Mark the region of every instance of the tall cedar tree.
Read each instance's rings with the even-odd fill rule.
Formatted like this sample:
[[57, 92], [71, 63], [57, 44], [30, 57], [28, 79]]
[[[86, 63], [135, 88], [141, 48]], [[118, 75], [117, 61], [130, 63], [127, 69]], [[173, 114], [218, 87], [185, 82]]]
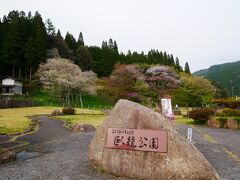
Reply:
[[77, 43], [77, 47], [82, 46], [84, 46], [84, 41], [83, 37], [82, 32], [80, 32]]
[[46, 30], [48, 35], [50, 35], [54, 36], [55, 34], [55, 27], [54, 27], [52, 22], [49, 18], [47, 19], [45, 25], [46, 23]]
[[178, 57], [176, 57], [175, 64], [175, 66], [176, 70], [180, 72], [181, 70], [182, 72], [182, 67], [180, 65]]
[[65, 41], [70, 49], [74, 51], [74, 49], [75, 51], [77, 47], [77, 43], [76, 40], [73, 35], [68, 32], [67, 33], [65, 37]]
[[62, 36], [60, 30], [58, 28], [57, 35], [58, 37], [62, 38]]
[[90, 70], [92, 67], [92, 63], [93, 63], [91, 55], [87, 47], [83, 46], [80, 45], [77, 49], [75, 53], [75, 61], [74, 59], [75, 64], [77, 64], [83, 71]]
[[34, 63], [33, 64], [33, 69], [36, 70], [38, 66], [41, 62], [45, 62], [46, 61], [47, 51], [47, 34], [45, 28], [45, 26], [42, 19], [41, 15], [37, 12], [36, 12], [34, 17], [33, 20], [34, 33], [33, 34], [34, 41], [35, 55], [36, 58]]
[[191, 74], [188, 62], [185, 63], [185, 68], [184, 69], [185, 73], [190, 74]]

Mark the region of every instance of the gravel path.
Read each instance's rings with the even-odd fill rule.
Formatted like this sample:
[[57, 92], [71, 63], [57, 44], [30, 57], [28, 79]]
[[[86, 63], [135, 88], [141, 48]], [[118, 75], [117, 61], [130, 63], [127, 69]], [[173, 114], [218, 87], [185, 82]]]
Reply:
[[36, 180], [34, 179], [43, 180], [94, 180], [128, 179], [126, 178], [118, 178], [107, 174], [103, 174], [99, 172], [95, 171], [90, 167], [90, 163], [87, 156], [87, 152], [88, 146], [94, 134], [95, 133], [86, 133], [82, 134], [72, 134], [66, 137], [65, 137], [35, 146], [32, 146], [28, 149], [33, 151], [36, 150], [42, 152], [46, 152], [41, 155], [37, 157], [23, 161], [14, 162], [6, 164], [0, 166], [0, 180]]
[[28, 134], [20, 137], [15, 140], [18, 141], [26, 141], [30, 143], [31, 145], [40, 143], [44, 142], [61, 137], [68, 135], [73, 132], [71, 130], [64, 127], [64, 121], [54, 120], [50, 119], [46, 116], [37, 116], [33, 118], [36, 118], [39, 122], [40, 123], [39, 126], [40, 126], [38, 131], [34, 133]]
[[[205, 127], [201, 126], [193, 126], [193, 142], [195, 146], [199, 149], [206, 158], [215, 168], [219, 174], [223, 179], [230, 180], [240, 180], [240, 131], [238, 130], [222, 129]], [[187, 128], [191, 126], [182, 125], [178, 125], [177, 128], [186, 138], [187, 132]]]

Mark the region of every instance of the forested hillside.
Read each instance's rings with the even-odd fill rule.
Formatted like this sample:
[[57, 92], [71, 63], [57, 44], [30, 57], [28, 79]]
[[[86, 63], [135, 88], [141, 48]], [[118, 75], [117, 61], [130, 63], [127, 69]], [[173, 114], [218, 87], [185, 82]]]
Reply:
[[[117, 42], [110, 38], [108, 41], [103, 41], [101, 47], [88, 45], [85, 44], [82, 32], [79, 33], [79, 37], [76, 39], [71, 33], [67, 32], [66, 36], [63, 38], [59, 29], [57, 31], [50, 19], [46, 19], [45, 23], [38, 11], [34, 14], [16, 11], [11, 11], [8, 15], [4, 16], [0, 21], [0, 76], [9, 75], [24, 80], [31, 83], [32, 76], [36, 71], [40, 63], [45, 62], [47, 58], [56, 57], [66, 58], [71, 60], [83, 70], [92, 70], [100, 77], [105, 77], [110, 75], [116, 63], [125, 64], [141, 63], [144, 64], [157, 64], [171, 66], [180, 72], [184, 69], [180, 66], [179, 59], [171, 54], [154, 49], [148, 51], [148, 53], [140, 52], [142, 53], [128, 51], [128, 53], [124, 54], [119, 51]], [[186, 62], [184, 71], [190, 73], [189, 65]]]
[[198, 71], [194, 73], [194, 75], [206, 77], [208, 79], [215, 82], [215, 84], [216, 84], [224, 88], [227, 92], [229, 96], [239, 96], [240, 94], [240, 61], [238, 61], [236, 62], [228, 63], [217, 65], [212, 66], [208, 69]]

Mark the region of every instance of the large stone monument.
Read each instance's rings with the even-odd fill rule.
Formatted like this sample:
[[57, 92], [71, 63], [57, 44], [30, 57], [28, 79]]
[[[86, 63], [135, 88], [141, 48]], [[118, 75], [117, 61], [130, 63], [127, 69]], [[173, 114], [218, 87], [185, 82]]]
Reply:
[[164, 118], [161, 114], [157, 113], [150, 109], [139, 104], [125, 100], [120, 100], [115, 106], [108, 117], [98, 129], [90, 145], [88, 154], [91, 164], [95, 167], [104, 171], [118, 176], [133, 177], [139, 179], [178, 179], [198, 179], [211, 180], [219, 179], [218, 175], [214, 169], [197, 149], [176, 131], [170, 122]]

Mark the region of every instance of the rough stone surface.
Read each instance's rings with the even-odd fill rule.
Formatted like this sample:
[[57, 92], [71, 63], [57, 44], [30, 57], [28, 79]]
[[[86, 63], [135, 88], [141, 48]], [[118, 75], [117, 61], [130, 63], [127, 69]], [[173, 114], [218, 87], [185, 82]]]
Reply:
[[228, 128], [233, 129], [237, 129], [238, 128], [238, 124], [236, 120], [232, 118], [230, 118], [228, 119], [226, 124]]
[[60, 116], [64, 114], [58, 109], [56, 109], [52, 111], [54, 112], [51, 113], [51, 116]]
[[89, 124], [77, 124], [73, 127], [73, 131], [76, 132], [87, 132], [96, 131], [96, 129], [93, 125]]
[[216, 128], [220, 128], [221, 124], [219, 121], [214, 118], [211, 118], [207, 121], [208, 125], [208, 126]]
[[0, 152], [0, 164], [2, 164], [12, 161], [16, 159], [16, 155], [14, 151], [7, 150], [3, 152]]
[[[120, 100], [116, 105], [107, 119], [103, 123], [97, 131], [89, 147], [89, 151], [88, 156], [93, 166], [113, 174], [121, 176], [132, 177], [143, 179], [206, 179], [204, 180], [213, 179], [219, 179], [219, 177], [215, 170], [208, 162], [203, 155], [178, 132], [174, 128], [163, 116], [139, 104], [124, 100]], [[136, 151], [113, 149], [109, 149], [105, 147], [107, 135], [107, 130], [109, 127], [135, 129], [147, 129], [158, 130], [163, 129], [168, 131], [168, 153], [159, 153]]]

